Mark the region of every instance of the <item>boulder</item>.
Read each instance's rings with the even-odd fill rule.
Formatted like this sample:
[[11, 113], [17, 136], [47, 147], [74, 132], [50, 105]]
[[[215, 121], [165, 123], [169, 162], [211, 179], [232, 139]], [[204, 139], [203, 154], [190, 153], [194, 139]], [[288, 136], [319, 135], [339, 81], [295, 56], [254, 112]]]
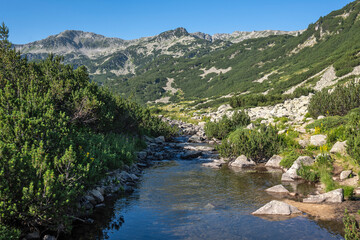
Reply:
[[352, 170], [344, 170], [346, 171], [342, 171], [340, 174], [340, 180], [344, 180], [348, 178], [352, 173]]
[[147, 155], [147, 152], [143, 151], [142, 152], [138, 152], [138, 154], [137, 154], [139, 159], [142, 160], [146, 159]]
[[222, 159], [211, 161], [213, 162], [203, 163], [202, 166], [203, 166], [212, 168], [217, 169], [221, 168], [224, 163], [225, 165], [225, 160], [221, 158]]
[[188, 140], [188, 142], [195, 143], [201, 143], [203, 139], [202, 137], [201, 139], [201, 137], [197, 135], [195, 135], [191, 136]]
[[325, 117], [326, 116], [320, 115], [320, 117], [319, 115], [317, 119], [319, 120], [320, 119], [324, 119]]
[[273, 193], [277, 193], [286, 194], [290, 192], [282, 185], [280, 184], [275, 186], [274, 186], [265, 190], [266, 192]]
[[153, 140], [157, 143], [164, 143], [165, 141], [165, 140], [164, 136], [160, 136], [156, 138]]
[[336, 142], [333, 146], [330, 151], [330, 153], [338, 153], [345, 154], [346, 152], [346, 141], [342, 142], [338, 142], [340, 141]]
[[97, 203], [96, 199], [91, 195], [87, 195], [85, 196], [84, 197], [85, 201], [91, 203], [92, 205], [96, 205]]
[[214, 209], [216, 207], [210, 203], [208, 203], [208, 204], [204, 206], [204, 208], [210, 210], [210, 209]]
[[326, 135], [318, 134], [319, 135], [315, 135], [311, 136], [310, 140], [310, 144], [316, 146], [322, 146], [326, 144], [327, 137]]
[[229, 166], [232, 167], [236, 167], [240, 168], [251, 167], [256, 165], [256, 163], [250, 159], [249, 159], [244, 155], [242, 155], [240, 156], [233, 161], [229, 163]]
[[355, 188], [353, 192], [355, 196], [356, 195], [360, 195], [360, 187], [356, 188]]
[[278, 155], [275, 155], [271, 157], [265, 165], [265, 167], [280, 168], [281, 168], [280, 163], [282, 159], [282, 157]]
[[301, 178], [302, 177], [298, 176], [297, 171], [302, 165], [307, 166], [308, 166], [312, 165], [315, 161], [314, 159], [308, 156], [300, 156], [293, 164], [282, 176], [281, 180], [284, 181], [294, 181]]
[[299, 145], [303, 148], [307, 148], [306, 147], [309, 143], [309, 141], [307, 140], [301, 139], [298, 141]]
[[323, 194], [317, 195], [311, 195], [307, 198], [303, 199], [303, 202], [306, 203], [341, 203], [344, 199], [344, 190], [341, 188]]
[[273, 200], [251, 214], [256, 215], [284, 215], [299, 214], [302, 212], [299, 210], [295, 207], [288, 204], [287, 203], [275, 200]]
[[91, 196], [93, 196], [97, 203], [100, 203], [104, 201], [104, 198], [100, 191], [99, 191], [95, 189], [94, 189], [89, 192]]

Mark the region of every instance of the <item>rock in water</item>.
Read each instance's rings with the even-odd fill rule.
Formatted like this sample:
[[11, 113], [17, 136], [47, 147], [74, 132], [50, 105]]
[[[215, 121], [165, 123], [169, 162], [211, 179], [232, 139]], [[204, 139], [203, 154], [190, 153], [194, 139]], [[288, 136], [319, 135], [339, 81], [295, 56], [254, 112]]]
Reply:
[[303, 202], [306, 203], [341, 203], [344, 199], [344, 190], [341, 188], [323, 194], [317, 195], [311, 195], [307, 198], [303, 199]]
[[282, 176], [281, 180], [284, 181], [294, 181], [301, 178], [302, 177], [298, 176], [297, 171], [302, 165], [307, 166], [309, 166], [313, 164], [315, 160], [312, 158], [308, 156], [300, 156], [293, 164]]
[[265, 165], [265, 167], [280, 168], [281, 168], [280, 163], [282, 159], [282, 157], [278, 155], [275, 155], [271, 157]]
[[266, 192], [273, 193], [286, 193], [286, 194], [290, 192], [282, 185], [280, 184], [275, 186], [274, 186], [265, 190]]
[[315, 135], [311, 136], [310, 140], [310, 144], [316, 146], [321, 146], [326, 144], [327, 136], [325, 135], [318, 134], [320, 135]]
[[229, 166], [232, 167], [236, 167], [240, 168], [251, 167], [256, 165], [256, 163], [250, 159], [249, 159], [244, 155], [242, 155], [240, 156], [233, 161], [229, 163]]
[[251, 214], [256, 215], [285, 215], [298, 214], [302, 212], [297, 209], [297, 208], [288, 204], [287, 203], [275, 200], [273, 200]]

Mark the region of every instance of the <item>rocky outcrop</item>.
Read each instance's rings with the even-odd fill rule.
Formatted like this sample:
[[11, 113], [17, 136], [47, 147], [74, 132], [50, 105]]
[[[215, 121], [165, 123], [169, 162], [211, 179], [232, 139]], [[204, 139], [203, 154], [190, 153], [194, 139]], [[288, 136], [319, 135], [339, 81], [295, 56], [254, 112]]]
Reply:
[[299, 210], [295, 207], [288, 204], [287, 203], [275, 200], [273, 200], [251, 214], [256, 215], [284, 215], [299, 214], [302, 212]]
[[202, 166], [213, 168], [216, 169], [222, 168], [221, 167], [227, 162], [223, 159], [217, 159], [215, 160], [211, 161], [213, 162], [203, 163]]
[[265, 190], [266, 192], [273, 193], [288, 194], [289, 192], [283, 185], [279, 184], [279, 185], [274, 186]]
[[237, 158], [229, 163], [229, 167], [243, 168], [252, 167], [256, 165], [256, 163], [250, 159], [249, 159], [244, 155], [242, 155]]
[[265, 167], [277, 168], [281, 168], [280, 163], [282, 159], [282, 157], [278, 155], [275, 155], [271, 157], [265, 165]]
[[297, 171], [302, 165], [307, 166], [308, 166], [312, 165], [315, 161], [314, 159], [308, 156], [300, 156], [293, 164], [282, 176], [281, 180], [284, 181], [294, 181], [302, 178], [299, 175], [298, 177]]
[[344, 198], [344, 190], [341, 188], [323, 194], [317, 195], [311, 195], [307, 198], [303, 199], [303, 202], [306, 203], [339, 203], [343, 202]]
[[311, 136], [310, 140], [310, 144], [314, 146], [321, 146], [325, 145], [327, 140], [327, 136], [326, 135], [318, 134], [319, 135], [315, 135]]

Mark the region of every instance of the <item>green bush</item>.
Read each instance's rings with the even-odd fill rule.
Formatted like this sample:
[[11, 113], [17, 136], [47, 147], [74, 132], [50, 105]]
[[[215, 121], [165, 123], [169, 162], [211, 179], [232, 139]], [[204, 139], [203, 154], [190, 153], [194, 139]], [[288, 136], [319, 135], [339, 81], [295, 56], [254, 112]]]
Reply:
[[347, 127], [347, 153], [352, 157], [360, 164], [360, 115], [357, 110], [349, 114], [349, 121]]
[[348, 240], [359, 240], [360, 238], [360, 229], [359, 224], [354, 217], [354, 216], [349, 215], [348, 211], [346, 209], [344, 214], [343, 221], [344, 225], [345, 239]]
[[303, 156], [312, 156], [312, 152], [302, 149], [294, 149], [287, 153], [282, 154], [284, 155], [284, 156], [280, 163], [280, 165], [286, 168], [290, 168], [298, 157]]
[[297, 174], [303, 178], [304, 179], [308, 181], [313, 182], [317, 181], [319, 179], [319, 175], [316, 171], [315, 172], [311, 166], [302, 166], [298, 171], [297, 169]]
[[0, 240], [16, 240], [20, 238], [20, 234], [21, 234], [20, 230], [11, 228], [7, 226], [1, 225], [0, 223]]
[[225, 114], [223, 117], [219, 122], [210, 122], [206, 123], [204, 130], [208, 138], [213, 138], [222, 139], [226, 137], [229, 133], [233, 131], [238, 127], [247, 126], [250, 122], [250, 117], [243, 111], [239, 111], [234, 113], [231, 119], [229, 119]]
[[360, 107], [360, 84], [353, 81], [344, 86], [342, 85], [337, 86], [332, 92], [329, 92], [328, 89], [324, 89], [321, 91], [316, 93], [311, 99], [308, 107], [308, 111], [313, 117], [317, 117], [320, 115], [332, 116], [336, 115], [343, 116], [347, 114], [352, 109]]
[[[2, 40], [0, 44], [0, 109], [0, 224], [19, 227], [32, 227], [45, 226], [49, 229], [68, 231], [71, 226], [72, 217], [76, 214], [75, 205], [86, 189], [102, 178], [107, 170], [121, 167], [126, 164], [131, 164], [134, 159], [134, 152], [139, 143], [139, 137], [143, 134], [168, 136], [176, 131], [159, 119], [152, 116], [149, 110], [123, 98], [115, 96], [108, 91], [91, 82], [84, 66], [74, 70], [72, 66], [61, 64], [62, 58], [50, 55], [47, 60], [36, 63], [30, 63]], [[0, 28], [0, 40], [2, 33]]]
[[220, 155], [226, 157], [236, 157], [243, 154], [250, 158], [256, 162], [264, 161], [268, 159], [275, 154], [277, 154], [284, 145], [283, 137], [277, 134], [277, 128], [270, 126], [260, 125], [259, 131], [255, 130], [251, 130], [239, 128], [237, 130], [230, 134], [228, 138], [224, 140], [218, 148]]

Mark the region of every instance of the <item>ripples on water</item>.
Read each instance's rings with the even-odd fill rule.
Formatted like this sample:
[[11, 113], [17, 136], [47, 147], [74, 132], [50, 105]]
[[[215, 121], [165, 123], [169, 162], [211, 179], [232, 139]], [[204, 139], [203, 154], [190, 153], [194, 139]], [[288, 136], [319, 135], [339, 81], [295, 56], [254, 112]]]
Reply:
[[[173, 161], [162, 163], [158, 166], [145, 170], [139, 187], [132, 195], [118, 199], [114, 204], [108, 203], [114, 207], [105, 209], [95, 215], [95, 226], [83, 226], [74, 229], [73, 239], [343, 239], [340, 234], [341, 224], [334, 222], [316, 222], [305, 216], [301, 216], [283, 221], [269, 221], [250, 214], [274, 198], [263, 191], [267, 188], [281, 183], [281, 172], [264, 172], [260, 173], [249, 171], [233, 172], [228, 169], [215, 170], [201, 166], [201, 160], [197, 159], [190, 161]], [[125, 221], [122, 225], [119, 219], [123, 216]]]

